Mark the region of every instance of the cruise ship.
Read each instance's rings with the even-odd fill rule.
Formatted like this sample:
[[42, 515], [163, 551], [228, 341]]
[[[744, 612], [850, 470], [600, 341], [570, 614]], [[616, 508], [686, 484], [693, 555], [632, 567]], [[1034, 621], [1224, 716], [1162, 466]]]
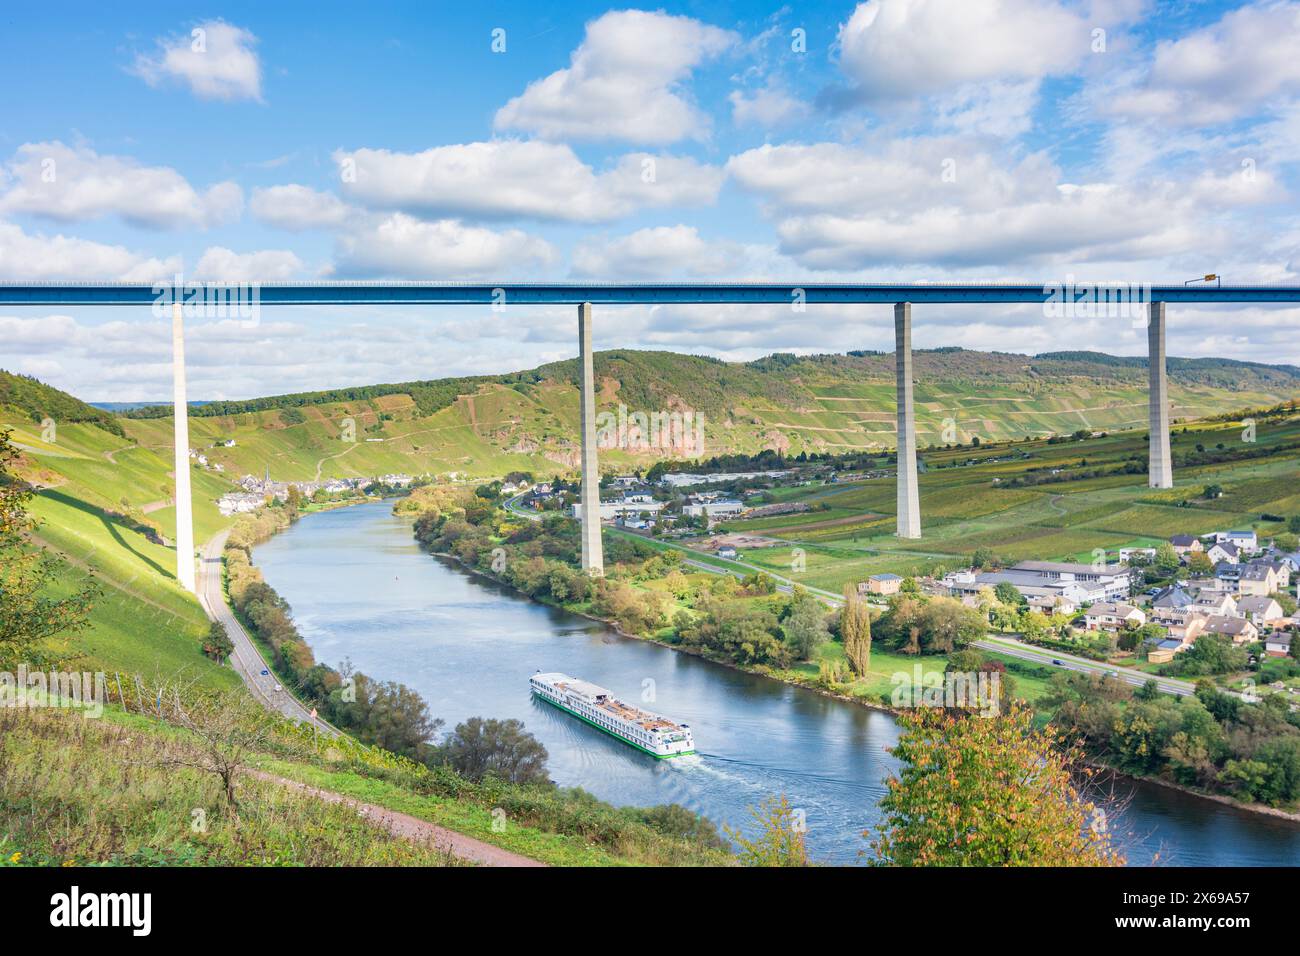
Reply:
[[664, 717], [635, 708], [617, 699], [607, 689], [562, 673], [539, 673], [530, 678], [530, 687], [534, 695], [636, 748], [657, 758], [663, 759], [695, 754], [693, 736], [689, 725], [677, 723]]

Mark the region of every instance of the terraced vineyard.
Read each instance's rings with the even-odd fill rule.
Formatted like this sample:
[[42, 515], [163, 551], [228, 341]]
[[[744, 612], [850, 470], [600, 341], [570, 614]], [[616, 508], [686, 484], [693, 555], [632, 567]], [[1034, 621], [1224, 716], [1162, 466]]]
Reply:
[[[966, 565], [977, 549], [989, 549], [1006, 561], [1033, 559], [1090, 560], [1095, 549], [1103, 549], [1113, 558], [1120, 547], [1152, 546], [1176, 533], [1201, 534], [1221, 528], [1255, 528], [1263, 537], [1285, 530], [1285, 524], [1262, 517], [1300, 515], [1300, 452], [1290, 446], [1300, 441], [1300, 417], [1292, 416], [1260, 424], [1255, 444], [1242, 444], [1242, 426], [1236, 423], [1181, 429], [1172, 436], [1176, 461], [1203, 448], [1250, 449], [1252, 457], [1244, 461], [1175, 467], [1175, 488], [1164, 492], [1147, 488], [1145, 473], [1049, 483], [1030, 488], [1000, 487], [1020, 475], [1076, 471], [1084, 461], [1089, 468], [1118, 466], [1146, 452], [1145, 433], [1128, 433], [1057, 444], [1035, 441], [993, 448], [937, 450], [923, 455], [930, 468], [920, 476], [923, 537], [914, 541], [895, 538], [895, 484], [892, 477], [823, 487], [811, 486], [781, 492], [781, 501], [804, 500], [827, 502], [831, 508], [761, 519], [726, 521], [725, 530], [772, 539], [772, 546], [743, 548], [739, 559], [830, 591], [884, 571], [907, 575]], [[1015, 451], [1016, 460], [963, 465], [971, 456], [1004, 456]], [[1222, 497], [1206, 500], [1201, 494], [1209, 483], [1222, 486]], [[797, 548], [806, 570], [794, 572]]]

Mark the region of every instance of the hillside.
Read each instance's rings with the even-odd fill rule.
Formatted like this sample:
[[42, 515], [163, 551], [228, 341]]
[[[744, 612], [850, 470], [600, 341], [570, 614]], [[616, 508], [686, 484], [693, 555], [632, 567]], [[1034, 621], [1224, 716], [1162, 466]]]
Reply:
[[[208, 456], [232, 475], [270, 471], [279, 480], [371, 475], [385, 472], [498, 474], [517, 468], [548, 473], [577, 465], [577, 363], [569, 359], [506, 375], [369, 386], [208, 404], [191, 408], [193, 445], [200, 447], [233, 437], [236, 447], [213, 449]], [[690, 413], [703, 417], [706, 455], [776, 449], [793, 454], [891, 448], [895, 442], [893, 355], [864, 352], [800, 357], [778, 353], [746, 364], [658, 351], [613, 350], [597, 353], [598, 411]], [[919, 445], [1004, 440], [1088, 430], [1107, 431], [1143, 427], [1147, 414], [1146, 360], [1091, 353], [1051, 353], [1038, 356], [944, 349], [915, 352], [917, 418]], [[1300, 369], [1223, 360], [1173, 358], [1170, 363], [1175, 418], [1193, 419], [1290, 400], [1300, 394]], [[131, 439], [161, 455], [171, 446], [170, 411], [165, 405], [131, 410], [119, 419]], [[681, 455], [662, 447], [602, 449], [603, 461], [618, 468]]]
[[29, 376], [15, 375], [0, 368], [0, 407], [7, 407], [24, 415], [36, 424], [50, 419], [57, 425], [65, 423], [90, 423], [120, 437], [124, 435], [122, 427], [113, 414], [85, 403], [64, 392], [44, 384]]

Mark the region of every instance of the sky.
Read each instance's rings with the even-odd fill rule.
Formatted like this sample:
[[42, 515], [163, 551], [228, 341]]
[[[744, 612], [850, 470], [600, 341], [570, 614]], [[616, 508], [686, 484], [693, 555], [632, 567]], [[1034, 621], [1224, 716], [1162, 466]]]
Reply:
[[[634, 9], [589, 3], [232, 3], [188, 11], [182, 3], [11, 5], [0, 16], [0, 279], [275, 281], [292, 279], [930, 281], [1182, 281], [1213, 272], [1233, 283], [1300, 281], [1300, 2], [1105, 0], [869, 0], [865, 2], [692, 2]], [[199, 318], [186, 328], [191, 398], [239, 398], [301, 390], [518, 370], [576, 354], [576, 311], [570, 307], [318, 308], [265, 308], [256, 322]], [[91, 401], [168, 400], [171, 378], [169, 326], [144, 309], [0, 309], [0, 368], [33, 375]], [[889, 307], [654, 306], [597, 309], [595, 347], [665, 349], [743, 361], [771, 353], [893, 349]], [[1034, 352], [1074, 348], [1143, 355], [1146, 331], [1128, 319], [1049, 319], [1038, 306], [914, 306], [914, 346]], [[1300, 308], [1170, 307], [1169, 353], [1300, 364]]]

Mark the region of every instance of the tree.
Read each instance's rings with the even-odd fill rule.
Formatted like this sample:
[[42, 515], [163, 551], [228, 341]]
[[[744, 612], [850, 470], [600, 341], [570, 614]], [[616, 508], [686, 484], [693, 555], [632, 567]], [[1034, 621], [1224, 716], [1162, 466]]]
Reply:
[[234, 650], [234, 646], [223, 623], [213, 620], [210, 625], [208, 634], [203, 643], [203, 653], [214, 660], [224, 662]]
[[1200, 577], [1210, 575], [1214, 573], [1214, 565], [1212, 561], [1206, 553], [1202, 552], [1193, 552], [1188, 557], [1188, 570], [1190, 574]]
[[844, 604], [841, 612], [840, 630], [846, 657], [853, 672], [861, 676], [869, 671], [872, 639], [870, 610], [868, 604], [864, 601], [851, 584], [846, 584], [844, 590]]
[[1245, 648], [1235, 646], [1229, 636], [1217, 634], [1203, 634], [1196, 639], [1191, 648], [1175, 656], [1175, 660], [1170, 666], [1174, 672], [1181, 675], [1196, 676], [1230, 673], [1246, 669], [1248, 661], [1248, 653]]
[[424, 700], [406, 685], [395, 682], [376, 682], [359, 672], [352, 674], [349, 667], [341, 671], [343, 678], [353, 677], [353, 701], [346, 700], [341, 689], [333, 693], [328, 703], [331, 719], [339, 726], [354, 731], [358, 738], [386, 750], [427, 763], [433, 755], [429, 741], [444, 722], [432, 717]]
[[982, 547], [975, 550], [972, 555], [971, 561], [971, 565], [982, 570], [987, 570], [998, 566], [998, 559], [991, 549], [986, 547]]
[[[251, 753], [265, 750], [272, 736], [273, 718], [245, 694], [228, 694], [216, 696], [194, 696], [187, 700], [178, 688], [171, 694], [169, 719], [190, 732], [193, 743], [186, 743], [176, 750], [167, 749], [159, 761], [164, 765], [188, 767], [216, 775], [220, 780], [227, 803], [234, 812], [238, 812], [235, 784]], [[166, 701], [168, 695], [160, 693], [160, 700]]]
[[1176, 571], [1180, 563], [1179, 557], [1172, 544], [1166, 541], [1161, 543], [1157, 548], [1155, 559], [1155, 565], [1162, 575], [1167, 577]]
[[792, 647], [799, 660], [811, 660], [820, 646], [829, 638], [825, 607], [819, 599], [809, 594], [801, 588], [796, 588], [803, 593], [798, 593], [792, 602], [791, 610], [783, 625], [785, 639]]
[[49, 640], [60, 635], [73, 635], [88, 626], [90, 612], [100, 592], [92, 575], [86, 584], [64, 598], [49, 595], [64, 565], [54, 553], [35, 545], [31, 537], [37, 523], [28, 515], [25, 507], [34, 492], [13, 472], [21, 455], [10, 441], [11, 431], [0, 429], [0, 670], [13, 670], [21, 662], [34, 669], [54, 666], [66, 655], [49, 646]]
[[998, 717], [966, 717], [927, 707], [901, 714], [904, 732], [892, 753], [905, 763], [900, 773], [887, 781], [888, 793], [880, 804], [886, 815], [872, 844], [881, 865], [931, 866], [1122, 866], [1123, 857], [1114, 848], [1094, 806], [1077, 791], [1070, 772], [1076, 756], [1073, 750], [1059, 751], [1056, 731], [1035, 731], [1030, 711], [1018, 707]]
[[725, 827], [727, 833], [740, 847], [739, 856], [744, 865], [766, 867], [802, 867], [808, 864], [805, 837], [806, 828], [801, 812], [791, 807], [785, 795], [769, 797], [758, 808], [750, 807], [750, 813], [758, 827], [758, 835], [751, 840], [729, 826]]
[[501, 720], [473, 717], [457, 726], [443, 747], [443, 752], [449, 765], [466, 779], [476, 782], [492, 777], [514, 784], [545, 783], [549, 781], [546, 763], [548, 754], [544, 746], [525, 730], [522, 722], [516, 719]]
[[1002, 581], [995, 586], [994, 591], [997, 600], [1007, 605], [1016, 606], [1024, 603], [1024, 599], [1020, 591], [1011, 583], [1007, 581]]

